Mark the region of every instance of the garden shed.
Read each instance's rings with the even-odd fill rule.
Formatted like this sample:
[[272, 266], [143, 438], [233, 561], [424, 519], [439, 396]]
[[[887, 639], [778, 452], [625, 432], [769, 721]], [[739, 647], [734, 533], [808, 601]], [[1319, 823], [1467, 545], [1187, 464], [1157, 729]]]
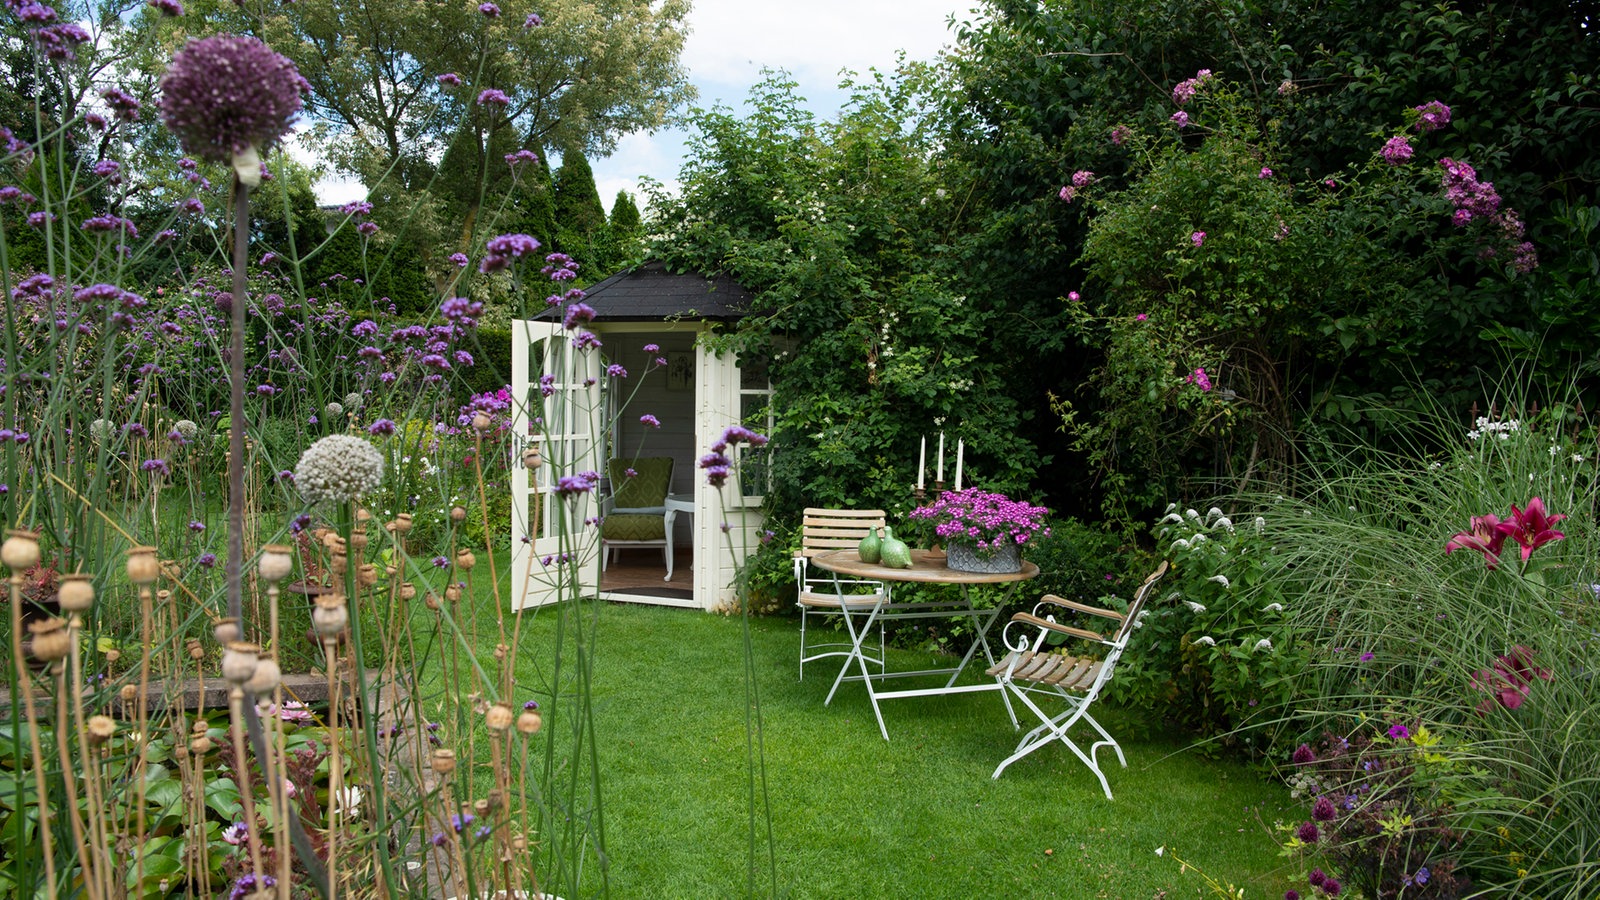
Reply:
[[[513, 389], [521, 410], [545, 411], [529, 438], [529, 415], [520, 412], [512, 427], [520, 443], [513, 455], [513, 608], [552, 602], [558, 596], [553, 563], [566, 554], [579, 560], [583, 592], [614, 600], [713, 609], [731, 601], [737, 565], [759, 540], [766, 460], [749, 452], [739, 461], [741, 478], [719, 490], [707, 484], [696, 463], [727, 426], [740, 422], [765, 430], [770, 390], [765, 362], [719, 351], [712, 335], [748, 312], [752, 296], [730, 278], [671, 272], [655, 260], [612, 276], [589, 288], [587, 302], [598, 312], [591, 328], [602, 344], [597, 353], [575, 351], [560, 322], [517, 320], [512, 323]], [[558, 476], [586, 470], [608, 474], [608, 460], [642, 460], [662, 457], [672, 460], [664, 517], [672, 554], [659, 546], [625, 546], [603, 567], [600, 529], [592, 522], [616, 487], [607, 476], [594, 495], [556, 495]], [[536, 441], [546, 464], [530, 470], [523, 464], [524, 450]]]

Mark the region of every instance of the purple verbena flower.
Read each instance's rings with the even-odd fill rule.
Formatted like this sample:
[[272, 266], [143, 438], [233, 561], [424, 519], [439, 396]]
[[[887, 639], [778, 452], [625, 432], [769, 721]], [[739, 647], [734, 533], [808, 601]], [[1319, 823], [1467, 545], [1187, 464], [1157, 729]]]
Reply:
[[478, 96], [477, 101], [479, 105], [505, 107], [510, 104], [510, 97], [500, 90], [491, 88], [483, 91]]
[[436, 76], [436, 82], [445, 86], [459, 86], [462, 82], [461, 78], [454, 72], [449, 72]]

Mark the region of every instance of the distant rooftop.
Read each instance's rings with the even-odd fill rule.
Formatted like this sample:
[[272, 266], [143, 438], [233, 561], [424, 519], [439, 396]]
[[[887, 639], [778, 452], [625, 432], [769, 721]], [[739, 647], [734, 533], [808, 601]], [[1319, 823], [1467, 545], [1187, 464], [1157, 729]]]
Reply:
[[615, 274], [586, 289], [587, 301], [597, 312], [597, 320], [613, 322], [658, 321], [679, 317], [695, 319], [736, 320], [747, 314], [753, 301], [753, 296], [731, 278], [724, 276], [709, 277], [691, 273], [669, 273], [662, 262], [653, 260], [632, 269]]

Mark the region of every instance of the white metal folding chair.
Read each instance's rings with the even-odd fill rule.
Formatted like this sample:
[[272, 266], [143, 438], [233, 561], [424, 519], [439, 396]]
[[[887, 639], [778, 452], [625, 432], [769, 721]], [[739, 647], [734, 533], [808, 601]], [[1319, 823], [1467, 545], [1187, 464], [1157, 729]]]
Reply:
[[[843, 604], [849, 604], [851, 609], [869, 610], [880, 601], [887, 602], [890, 587], [881, 581], [843, 579], [836, 582], [834, 574], [812, 568], [808, 562], [817, 555], [844, 549], [855, 549], [872, 528], [884, 526], [886, 521], [883, 510], [865, 510], [806, 508], [802, 525], [802, 545], [793, 558], [801, 618], [800, 675], [802, 680], [805, 663], [829, 657], [850, 657], [853, 645], [850, 641], [830, 641], [808, 644], [806, 639], [809, 619], [812, 615], [839, 616], [843, 611]], [[883, 664], [884, 633], [881, 624], [879, 628], [880, 646], [876, 659], [869, 659], [881, 668]], [[845, 592], [841, 602], [841, 590]]]
[[[1031, 613], [1015, 613], [1002, 634], [1010, 653], [987, 671], [1039, 718], [1042, 724], [1026, 733], [1011, 755], [1001, 762], [992, 775], [996, 780], [1011, 763], [1058, 739], [1095, 773], [1108, 799], [1113, 799], [1111, 790], [1095, 756], [1102, 746], [1111, 746], [1123, 768], [1127, 764], [1121, 748], [1088, 711], [1101, 694], [1140, 619], [1156, 582], [1166, 573], [1169, 564], [1165, 561], [1143, 581], [1125, 613], [1090, 606], [1047, 594]], [[1110, 635], [1057, 623], [1048, 608], [1057, 607], [1110, 619], [1118, 623]], [[1063, 635], [1097, 643], [1106, 648], [1103, 658], [1070, 656], [1048, 647], [1052, 635]], [[1066, 732], [1082, 718], [1101, 737], [1085, 752]], [[1066, 701], [1066, 711], [1052, 716], [1035, 703], [1034, 694], [1050, 695]]]

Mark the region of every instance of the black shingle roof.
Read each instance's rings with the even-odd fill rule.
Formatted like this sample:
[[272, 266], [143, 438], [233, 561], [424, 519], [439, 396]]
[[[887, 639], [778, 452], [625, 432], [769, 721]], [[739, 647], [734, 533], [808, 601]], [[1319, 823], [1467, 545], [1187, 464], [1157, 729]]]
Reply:
[[676, 317], [698, 319], [731, 320], [742, 318], [749, 310], [754, 297], [728, 276], [709, 277], [693, 273], [679, 274], [668, 272], [661, 262], [652, 260], [633, 269], [618, 273], [586, 289], [587, 302], [596, 310], [598, 321], [658, 321]]

